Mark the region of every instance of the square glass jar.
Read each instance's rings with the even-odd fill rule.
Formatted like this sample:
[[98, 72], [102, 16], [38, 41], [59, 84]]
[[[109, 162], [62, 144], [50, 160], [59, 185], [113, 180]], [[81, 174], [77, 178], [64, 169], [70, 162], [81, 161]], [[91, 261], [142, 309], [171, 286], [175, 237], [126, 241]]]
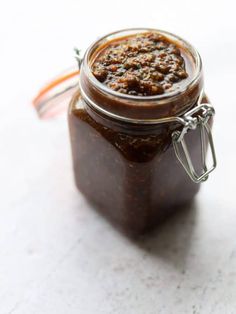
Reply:
[[[203, 92], [203, 79], [201, 59], [196, 50], [188, 43], [175, 35], [161, 31], [156, 31], [176, 42], [191, 55], [194, 68], [194, 75], [179, 90], [162, 95], [141, 97], [126, 95], [113, 91], [102, 84], [93, 76], [90, 65], [94, 53], [100, 46], [109, 41], [122, 36], [149, 31], [151, 29], [133, 29], [121, 31], [107, 35], [90, 46], [86, 53], [81, 67], [79, 88], [70, 104], [68, 117], [70, 133], [75, 179], [77, 187], [92, 204], [95, 208], [117, 226], [129, 233], [140, 234], [150, 230], [171, 213], [190, 203], [200, 188], [200, 182], [206, 179], [211, 169], [207, 171], [205, 163], [206, 147], [211, 140], [210, 127], [212, 123], [211, 113], [208, 115], [208, 100]], [[208, 139], [200, 132], [206, 127]], [[193, 108], [198, 108], [202, 103], [206, 105], [195, 112]], [[187, 116], [190, 111], [194, 111], [192, 116]]]

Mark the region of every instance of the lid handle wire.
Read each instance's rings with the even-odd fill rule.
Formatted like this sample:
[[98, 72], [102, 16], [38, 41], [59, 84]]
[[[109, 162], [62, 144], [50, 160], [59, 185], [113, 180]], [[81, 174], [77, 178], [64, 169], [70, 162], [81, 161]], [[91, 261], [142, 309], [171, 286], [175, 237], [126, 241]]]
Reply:
[[[215, 114], [215, 110], [210, 104], [206, 103], [201, 103], [202, 97], [201, 95], [198, 101], [198, 105], [191, 110], [184, 114], [182, 118], [182, 130], [177, 130], [172, 133], [172, 141], [176, 156], [189, 176], [195, 183], [199, 183], [207, 180], [210, 173], [215, 169], [217, 164], [216, 157], [215, 149], [210, 126], [208, 122], [211, 117]], [[202, 166], [203, 169], [199, 175], [193, 165], [193, 163], [187, 147], [185, 139], [185, 134], [191, 130], [195, 130], [200, 127], [201, 154]], [[207, 147], [207, 143], [209, 143], [212, 159], [212, 165], [208, 168], [206, 164]]]

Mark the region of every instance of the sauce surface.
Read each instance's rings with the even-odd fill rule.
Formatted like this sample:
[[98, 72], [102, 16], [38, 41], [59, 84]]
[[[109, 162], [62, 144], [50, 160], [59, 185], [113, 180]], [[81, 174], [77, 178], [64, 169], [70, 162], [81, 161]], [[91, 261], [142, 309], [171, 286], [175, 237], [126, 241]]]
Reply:
[[154, 32], [147, 32], [117, 39], [109, 42], [99, 49], [94, 58], [91, 66], [93, 75], [103, 84], [115, 91], [125, 94], [137, 96], [150, 96], [163, 94], [178, 89], [189, 77], [191, 71], [188, 71], [190, 61], [184, 49], [161, 34]]

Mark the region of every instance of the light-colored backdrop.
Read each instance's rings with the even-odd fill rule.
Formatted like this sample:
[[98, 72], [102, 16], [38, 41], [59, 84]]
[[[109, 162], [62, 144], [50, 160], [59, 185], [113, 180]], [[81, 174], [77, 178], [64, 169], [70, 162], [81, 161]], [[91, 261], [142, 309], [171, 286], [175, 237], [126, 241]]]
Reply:
[[[236, 83], [236, 26], [234, 1], [169, 1], [152, 0], [148, 1], [71, 1], [45, 1], [9, 0], [0, 2], [0, 81], [1, 85], [0, 122], [0, 314], [7, 314], [108, 314], [112, 313], [127, 314], [198, 314], [233, 314], [236, 310], [236, 194], [235, 168], [236, 154], [235, 145]], [[134, 243], [123, 237], [91, 209], [74, 187], [71, 166], [69, 142], [65, 115], [48, 122], [39, 121], [30, 105], [30, 101], [40, 86], [52, 76], [74, 63], [73, 47], [77, 46], [83, 50], [96, 38], [108, 32], [122, 28], [144, 26], [168, 30], [185, 38], [197, 47], [203, 59], [206, 89], [217, 111], [214, 130], [218, 160], [218, 169], [203, 187], [197, 198], [194, 208], [171, 219], [153, 235]]]

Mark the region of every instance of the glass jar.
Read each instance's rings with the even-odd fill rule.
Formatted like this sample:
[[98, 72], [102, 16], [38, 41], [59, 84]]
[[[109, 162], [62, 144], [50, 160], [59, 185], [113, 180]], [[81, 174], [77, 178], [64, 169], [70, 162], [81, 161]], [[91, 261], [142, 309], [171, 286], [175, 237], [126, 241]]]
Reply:
[[[58, 77], [39, 92], [33, 103], [41, 117], [54, 115], [59, 110], [65, 96], [73, 91], [74, 95], [70, 103], [68, 118], [70, 133], [75, 180], [78, 188], [96, 209], [117, 226], [132, 234], [140, 234], [150, 230], [170, 214], [190, 204], [200, 187], [200, 183], [206, 180], [216, 166], [216, 157], [211, 132], [214, 110], [204, 92], [202, 66], [201, 59], [197, 51], [189, 43], [177, 36], [164, 31], [152, 29], [127, 29], [107, 35], [93, 43], [86, 51], [83, 61], [79, 59], [80, 74], [78, 69], [69, 71]], [[108, 42], [125, 36], [152, 31], [158, 32], [181, 48], [187, 71], [191, 69], [191, 74], [179, 88], [165, 94], [152, 96], [133, 96], [116, 92], [98, 81], [92, 73], [91, 66], [95, 53]], [[208, 169], [206, 161], [206, 153], [209, 146], [213, 164]]]
[[[175, 35], [162, 31], [157, 31], [187, 50], [192, 58], [194, 66], [194, 75], [181, 89], [163, 95], [151, 96], [132, 96], [116, 92], [110, 89], [96, 79], [91, 72], [91, 61], [96, 50], [110, 40], [128, 35], [150, 31], [150, 29], [131, 29], [110, 34], [97, 41], [89, 47], [85, 55], [80, 69], [79, 88], [72, 100], [69, 107], [69, 124], [75, 179], [77, 187], [92, 204], [100, 212], [116, 225], [129, 232], [139, 234], [150, 230], [171, 213], [191, 202], [201, 186], [199, 183], [206, 180], [209, 174], [216, 167], [215, 153], [211, 133], [212, 118], [214, 111], [203, 91], [203, 80], [202, 65], [200, 57], [196, 50], [188, 43]], [[206, 148], [210, 145], [214, 165], [208, 169], [206, 165]]]

